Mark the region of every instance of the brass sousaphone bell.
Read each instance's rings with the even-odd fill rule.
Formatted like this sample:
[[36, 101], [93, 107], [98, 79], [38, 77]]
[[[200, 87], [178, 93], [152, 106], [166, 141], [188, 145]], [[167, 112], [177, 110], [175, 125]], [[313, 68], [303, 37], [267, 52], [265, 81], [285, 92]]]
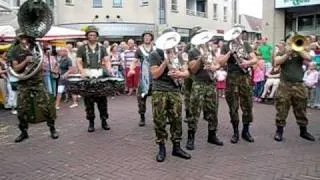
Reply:
[[308, 47], [308, 42], [306, 37], [298, 34], [297, 34], [293, 36], [292, 35], [291, 40], [288, 45], [294, 50], [294, 51], [299, 52], [304, 50], [307, 45]]
[[[34, 39], [43, 37], [50, 29], [53, 23], [53, 14], [49, 7], [46, 3], [41, 0], [27, 0], [21, 5], [17, 15], [18, 17], [18, 21], [19, 27], [23, 35], [31, 38], [29, 39]], [[44, 57], [42, 48], [39, 42], [31, 42], [32, 46], [28, 48], [33, 56], [32, 61], [28, 64], [23, 72], [15, 72], [13, 68], [9, 65], [9, 73], [15, 77], [20, 80], [26, 80], [32, 77], [40, 71], [43, 63]], [[19, 34], [16, 35], [19, 36]]]

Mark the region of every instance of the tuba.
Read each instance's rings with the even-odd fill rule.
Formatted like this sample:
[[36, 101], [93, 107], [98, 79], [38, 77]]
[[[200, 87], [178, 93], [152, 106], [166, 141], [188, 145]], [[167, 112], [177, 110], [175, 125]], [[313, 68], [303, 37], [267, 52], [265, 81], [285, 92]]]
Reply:
[[[236, 27], [226, 32], [226, 33], [224, 36], [224, 40], [227, 41], [229, 41], [229, 48], [232, 54], [232, 55], [236, 61], [236, 63], [240, 66], [241, 62], [242, 64], [242, 59], [249, 59], [249, 55], [247, 51], [245, 50], [243, 45], [238, 39], [242, 32], [242, 28], [238, 27]], [[248, 73], [249, 72], [248, 69], [239, 67], [241, 68], [241, 69], [244, 73]]]
[[[206, 30], [202, 30], [193, 36], [191, 40], [191, 44], [195, 46], [200, 52], [200, 56], [197, 58], [201, 60], [204, 65], [204, 68], [210, 67], [215, 64], [214, 57], [214, 50], [206, 44], [214, 37], [215, 34]], [[211, 79], [214, 80], [215, 74], [215, 73], [210, 71], [208, 72]]]
[[47, 4], [41, 0], [28, 0], [22, 4], [17, 14], [18, 18], [18, 22], [20, 29], [24, 35], [25, 35], [31, 38], [30, 47], [27, 47], [32, 55], [32, 61], [26, 65], [25, 69], [22, 73], [15, 72], [11, 66], [9, 66], [9, 73], [15, 77], [20, 80], [26, 80], [38, 73], [42, 66], [43, 61], [44, 57], [42, 48], [39, 42], [35, 42], [35, 39], [43, 37], [50, 29], [53, 23], [53, 16], [52, 12]]
[[[181, 39], [181, 35], [176, 32], [167, 32], [163, 34], [156, 40], [155, 44], [157, 48], [163, 50], [164, 52], [164, 58], [169, 60], [169, 63], [168, 67], [169, 69], [169, 73], [182, 68], [182, 65], [179, 60], [178, 55], [178, 50], [177, 46], [179, 43]], [[180, 87], [182, 84], [180, 80], [175, 79], [174, 81], [176, 85]]]

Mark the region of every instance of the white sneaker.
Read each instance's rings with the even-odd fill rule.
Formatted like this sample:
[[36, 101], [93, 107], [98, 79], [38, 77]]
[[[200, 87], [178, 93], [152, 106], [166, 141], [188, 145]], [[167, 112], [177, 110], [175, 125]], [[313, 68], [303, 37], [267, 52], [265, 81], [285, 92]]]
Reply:
[[11, 114], [16, 115], [17, 115], [17, 111], [16, 110], [12, 110], [11, 113]]
[[60, 107], [56, 106], [56, 110], [60, 110]]
[[68, 107], [72, 108], [78, 107], [78, 104], [73, 104]]

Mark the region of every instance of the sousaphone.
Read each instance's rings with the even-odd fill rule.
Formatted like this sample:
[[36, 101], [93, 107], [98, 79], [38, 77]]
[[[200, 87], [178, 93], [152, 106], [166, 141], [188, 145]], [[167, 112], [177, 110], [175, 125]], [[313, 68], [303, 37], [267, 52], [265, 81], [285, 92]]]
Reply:
[[157, 39], [155, 43], [157, 48], [161, 49], [162, 50], [166, 50], [171, 49], [177, 46], [179, 43], [181, 39], [181, 37], [179, 33], [175, 32], [167, 32], [163, 34], [158, 38]]
[[205, 30], [203, 30], [201, 31], [192, 37], [191, 42], [191, 44], [196, 45], [196, 46], [199, 45], [205, 44], [211, 40], [212, 40], [212, 39], [215, 34], [215, 33]]
[[17, 14], [19, 27], [23, 34], [31, 39], [34, 42], [31, 42], [31, 47], [29, 47], [33, 57], [31, 62], [27, 64], [25, 70], [21, 73], [15, 72], [11, 66], [9, 66], [9, 73], [15, 77], [20, 80], [25, 80], [30, 78], [39, 72], [41, 69], [44, 58], [42, 48], [39, 42], [35, 42], [35, 39], [43, 37], [50, 29], [53, 23], [53, 14], [49, 7], [46, 3], [41, 0], [28, 0], [22, 4]]
[[231, 29], [224, 34], [224, 40], [227, 41], [231, 41], [237, 38], [241, 35], [242, 31], [242, 28], [238, 27], [235, 27]]

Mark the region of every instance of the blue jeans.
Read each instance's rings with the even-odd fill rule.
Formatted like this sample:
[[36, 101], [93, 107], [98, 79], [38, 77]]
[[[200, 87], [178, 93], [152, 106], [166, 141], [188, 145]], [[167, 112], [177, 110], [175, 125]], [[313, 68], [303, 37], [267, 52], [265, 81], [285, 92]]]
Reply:
[[261, 82], [256, 82], [254, 89], [254, 97], [260, 97], [262, 93], [264, 85], [264, 81], [259, 81]]
[[56, 93], [56, 80], [54, 79], [49, 75], [45, 75], [43, 76], [44, 80], [45, 88], [48, 90], [49, 94], [54, 95], [55, 97]]

